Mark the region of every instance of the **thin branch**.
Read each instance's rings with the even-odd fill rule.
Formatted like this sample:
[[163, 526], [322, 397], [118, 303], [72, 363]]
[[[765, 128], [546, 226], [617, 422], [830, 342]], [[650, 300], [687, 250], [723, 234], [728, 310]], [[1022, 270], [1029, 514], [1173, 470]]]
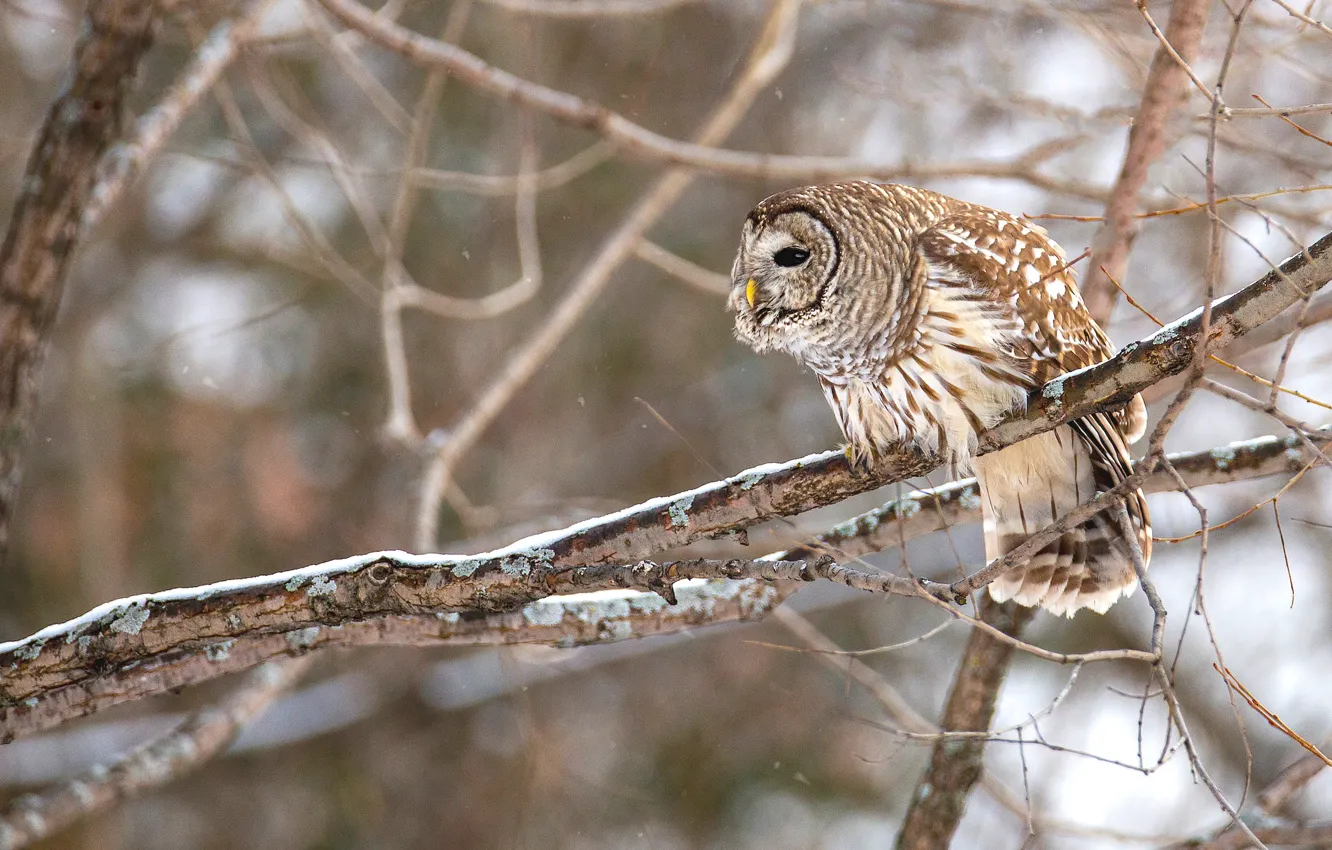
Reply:
[[[413, 166], [406, 175], [412, 184], [421, 188], [494, 196], [516, 193], [525, 175], [486, 175]], [[540, 192], [559, 188], [589, 173], [612, 158], [617, 148], [609, 142], [600, 140], [560, 163], [540, 170], [533, 176], [535, 190]]]
[[1031, 156], [935, 164], [912, 161], [891, 164], [836, 157], [774, 155], [717, 148], [727, 133], [689, 143], [656, 133], [595, 102], [527, 80], [492, 65], [453, 44], [420, 35], [374, 13], [354, 0], [319, 0], [334, 17], [372, 41], [422, 67], [446, 69], [463, 82], [503, 100], [526, 106], [555, 119], [598, 133], [624, 151], [665, 163], [712, 171], [737, 177], [816, 180], [855, 176], [878, 179], [918, 180], [966, 176], [1016, 180], [1070, 196], [1104, 201], [1104, 192], [1098, 187], [1039, 174]]
[[640, 239], [635, 249], [636, 256], [666, 273], [706, 293], [724, 296], [729, 293], [731, 284], [728, 277], [698, 265], [675, 254], [646, 239]]
[[[459, 462], [519, 390], [545, 362], [611, 281], [615, 271], [631, 254], [639, 239], [675, 202], [691, 184], [695, 176], [683, 169], [674, 169], [655, 182], [628, 213], [532, 337], [512, 355], [479, 400], [441, 440], [427, 467], [417, 509], [415, 543], [419, 550], [434, 549], [440, 505]], [[726, 138], [736, 127], [762, 89], [784, 68], [794, 49], [799, 0], [779, 0], [772, 7], [740, 77], [713, 112], [698, 135], [700, 144], [713, 144]], [[469, 80], [469, 63], [458, 66], [441, 63], [462, 79]], [[359, 16], [364, 7], [334, 0]], [[379, 19], [371, 16], [370, 23], [378, 26]], [[453, 45], [442, 45], [454, 52]]]
[[1270, 815], [1278, 815], [1290, 799], [1324, 770], [1326, 760], [1308, 752], [1288, 767], [1266, 788], [1258, 795], [1258, 804], [1263, 811]]
[[[409, 178], [418, 166], [425, 161], [435, 118], [447, 77], [444, 71], [436, 70], [429, 73], [413, 110], [409, 135], [403, 159], [403, 173], [400, 177], [387, 228], [388, 242], [381, 271], [380, 321], [388, 391], [388, 411], [383, 429], [387, 438], [409, 445], [419, 445], [421, 436], [412, 407], [410, 378], [401, 315], [401, 291], [406, 285], [403, 281], [402, 254], [416, 206], [418, 183]], [[461, 38], [470, 14], [471, 3], [464, 1], [453, 6], [443, 27], [443, 36], [452, 42]]]
[[1273, 727], [1290, 738], [1316, 758], [1320, 759], [1326, 766], [1332, 766], [1332, 759], [1322, 752], [1312, 743], [1296, 732], [1277, 715], [1260, 702], [1239, 680], [1229, 668], [1215, 663], [1213, 666], [1222, 676], [1229, 688], [1233, 690], [1248, 703], [1250, 707], [1267, 721]]
[[1307, 25], [1311, 26], [1326, 35], [1332, 36], [1332, 28], [1321, 21], [1313, 18], [1283, 0], [1272, 0], [1292, 17]]
[[188, 774], [224, 751], [244, 729], [307, 670], [313, 658], [307, 657], [267, 663], [255, 670], [244, 683], [224, 699], [193, 714], [169, 733], [129, 752], [110, 765], [97, 765], [79, 776], [48, 789], [17, 798], [0, 816], [0, 849], [15, 850], [26, 847], [124, 799], [161, 786]]
[[1188, 100], [1188, 77], [1167, 48], [1172, 47], [1185, 62], [1190, 63], [1198, 56], [1211, 0], [1178, 0], [1172, 3], [1164, 41], [1158, 46], [1151, 62], [1140, 105], [1132, 124], [1121, 170], [1112, 188], [1103, 223], [1092, 240], [1092, 257], [1087, 276], [1080, 288], [1090, 314], [1103, 325], [1110, 319], [1118, 292], [1109, 279], [1123, 279], [1138, 226], [1137, 212], [1140, 196], [1151, 168], [1162, 156], [1170, 143], [1172, 119]]

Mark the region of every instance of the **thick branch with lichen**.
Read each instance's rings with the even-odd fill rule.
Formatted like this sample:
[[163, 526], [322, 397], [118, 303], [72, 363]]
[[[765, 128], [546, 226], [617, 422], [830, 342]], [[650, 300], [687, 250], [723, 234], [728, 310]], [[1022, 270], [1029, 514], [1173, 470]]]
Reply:
[[[778, 579], [820, 576], [862, 589], [915, 595], [917, 586], [905, 578], [875, 574], [816, 558], [826, 553], [844, 561], [950, 526], [977, 520], [980, 508], [973, 479], [909, 494], [840, 524], [793, 549], [756, 561], [697, 561], [654, 572], [622, 566], [598, 575], [630, 575], [632, 585], [665, 588], [664, 581], [688, 575], [726, 575], [725, 580], [681, 583], [672, 588], [674, 605], [654, 593], [610, 592], [547, 597], [555, 580], [543, 570], [557, 570], [548, 553], [569, 551], [570, 541], [598, 529], [615, 528], [641, 508], [582, 524], [564, 532], [525, 541], [486, 556], [453, 559], [371, 555], [278, 575], [121, 600], [20, 642], [0, 646], [0, 662], [10, 673], [0, 684], [0, 737], [18, 737], [115, 705], [238, 672], [273, 658], [344, 646], [541, 643], [568, 646], [668, 633], [694, 626], [762, 617], [798, 586]], [[228, 605], [229, 594], [307, 597], [384, 562], [379, 573], [365, 579], [373, 586], [387, 583], [389, 561], [406, 558], [400, 570], [477, 572], [498, 562], [500, 575], [513, 579], [509, 596], [521, 592], [545, 597], [511, 610], [444, 612], [428, 590], [416, 602], [430, 613], [373, 613], [360, 601], [327, 608], [321, 617], [298, 621], [275, 613], [284, 601], [275, 597], [259, 604], [276, 624], [254, 629]], [[1262, 437], [1206, 451], [1176, 454], [1168, 458], [1189, 487], [1297, 472], [1309, 461], [1293, 438]], [[675, 507], [673, 520], [688, 526], [694, 509], [685, 494], [665, 501]], [[1160, 471], [1145, 482], [1149, 491], [1175, 489], [1179, 481]], [[140, 637], [149, 621], [160, 633], [186, 636], [178, 643]], [[750, 471], [755, 480], [802, 465], [798, 462]], [[643, 551], [630, 531], [621, 540], [627, 555]], [[517, 581], [534, 560], [539, 571], [535, 581]], [[346, 599], [383, 598], [348, 592]], [[585, 571], [578, 580], [593, 580]]]
[[[486, 617], [554, 594], [623, 587], [670, 592], [670, 582], [685, 578], [807, 579], [809, 567], [780, 567], [774, 561], [678, 562], [670, 569], [640, 568], [630, 560], [740, 529], [772, 517], [793, 515], [934, 468], [940, 459], [905, 447], [871, 475], [853, 476], [841, 455], [824, 454], [782, 465], [769, 465], [668, 498], [660, 499], [553, 534], [529, 538], [502, 550], [473, 558], [415, 557], [393, 553], [348, 559], [276, 576], [139, 597], [108, 604], [79, 619], [0, 648], [0, 667], [9, 671], [0, 686], [0, 736], [20, 735], [86, 712], [75, 709], [48, 711], [42, 705], [69, 689], [78, 696], [70, 704], [98, 707], [85, 686], [112, 671], [189, 652], [197, 655], [230, 641], [309, 634], [308, 630], [381, 618], [432, 615]], [[981, 436], [981, 451], [992, 451], [1098, 409], [1113, 407], [1152, 383], [1186, 368], [1198, 343], [1200, 318], [1197, 312], [1128, 347], [1105, 363], [1059, 378], [1032, 395], [1027, 410]], [[1213, 306], [1211, 344], [1222, 346], [1277, 314], [1332, 277], [1331, 234], [1265, 277]], [[912, 581], [821, 562], [815, 574], [863, 589], [909, 594], [920, 592]], [[1266, 446], [1289, 464], [1291, 446]]]

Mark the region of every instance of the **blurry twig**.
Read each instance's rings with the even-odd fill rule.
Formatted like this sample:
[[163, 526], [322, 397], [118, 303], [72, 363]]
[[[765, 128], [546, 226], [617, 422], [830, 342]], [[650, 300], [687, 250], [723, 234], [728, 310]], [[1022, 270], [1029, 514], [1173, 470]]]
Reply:
[[483, 0], [488, 4], [510, 11], [550, 17], [596, 17], [653, 14], [689, 4], [702, 2], [702, 0]]
[[1112, 188], [1103, 224], [1097, 231], [1092, 242], [1092, 261], [1086, 278], [1080, 288], [1091, 316], [1104, 325], [1109, 320], [1115, 304], [1116, 292], [1107, 278], [1122, 279], [1138, 226], [1136, 215], [1140, 195], [1152, 167], [1162, 156], [1170, 143], [1172, 118], [1188, 99], [1187, 77], [1182, 66], [1171, 57], [1172, 48], [1185, 63], [1192, 62], [1199, 52], [1210, 6], [1209, 0], [1178, 0], [1171, 4], [1165, 37], [1154, 54], [1143, 90], [1140, 105], [1129, 132], [1127, 147], [1120, 172]]
[[257, 146], [241, 108], [229, 85], [220, 80], [215, 83], [213, 93], [219, 104], [223, 118], [232, 133], [250, 168], [275, 196], [287, 220], [319, 266], [329, 275], [355, 293], [368, 294], [373, 288], [361, 272], [349, 263], [324, 233], [304, 216], [283, 186], [279, 176]]
[[1313, 744], [1294, 731], [1272, 711], [1264, 706], [1237, 678], [1230, 669], [1214, 663], [1213, 668], [1222, 676], [1229, 688], [1237, 693], [1261, 716], [1274, 728], [1289, 737], [1327, 766], [1332, 766], [1332, 760]]
[[406, 133], [413, 121], [394, 96], [379, 81], [344, 38], [339, 37], [325, 16], [318, 14], [310, 3], [303, 1], [297, 4], [310, 33], [328, 52], [386, 122], [400, 133]]
[[731, 284], [727, 276], [712, 271], [683, 258], [645, 239], [640, 239], [634, 250], [636, 256], [663, 271], [703, 291], [711, 294], [724, 296], [729, 293]]
[[[1306, 12], [1302, 12], [1283, 0], [1272, 0], [1292, 17], [1310, 26], [1327, 35], [1332, 36], [1332, 28], [1320, 21], [1310, 17]], [[1311, 3], [1309, 8], [1313, 8]]]
[[[407, 285], [403, 280], [402, 255], [417, 202], [417, 184], [410, 177], [426, 158], [434, 121], [447, 76], [443, 70], [437, 69], [429, 73], [414, 106], [406, 148], [403, 157], [403, 173], [399, 180], [387, 227], [387, 248], [382, 259], [380, 286], [380, 320], [389, 398], [384, 433], [389, 439], [409, 445], [418, 445], [421, 437], [412, 407], [410, 378], [401, 318], [402, 291]], [[464, 0], [452, 5], [441, 35], [452, 42], [460, 39], [470, 16], [471, 2]]]
[[162, 148], [188, 114], [234, 61], [245, 44], [254, 36], [265, 13], [274, 0], [248, 0], [233, 19], [226, 20], [214, 27], [194, 53], [193, 61], [180, 75], [155, 106], [136, 121], [132, 137], [109, 150], [98, 171], [97, 183], [82, 217], [82, 226], [86, 231], [96, 227], [106, 213], [119, 199], [125, 188], [143, 171], [147, 164]]
[[[1212, 91], [1198, 76], [1191, 66], [1189, 61], [1182, 55], [1172, 42], [1168, 34], [1163, 33], [1148, 10], [1146, 0], [1135, 0], [1135, 4], [1168, 58], [1181, 70], [1186, 74], [1193, 84], [1202, 94], [1210, 99], [1213, 95]], [[1174, 12], [1172, 7], [1172, 22]]]
[[[527, 179], [522, 175], [486, 175], [413, 166], [409, 172], [409, 181], [418, 187], [438, 190], [464, 192], [480, 195], [500, 195], [517, 193], [521, 180]], [[545, 191], [561, 187], [591, 171], [612, 158], [616, 146], [604, 140], [600, 140], [560, 163], [537, 171], [532, 177], [536, 191]]]
[[[474, 406], [449, 430], [427, 467], [417, 510], [415, 544], [422, 551], [435, 547], [439, 508], [456, 465], [589, 308], [646, 231], [681, 196], [694, 179], [692, 173], [676, 168], [658, 180], [639, 200], [525, 346], [514, 353]], [[737, 125], [759, 92], [779, 73], [790, 57], [794, 46], [800, 0], [776, 0], [741, 75], [698, 134], [699, 144], [709, 145], [723, 140]], [[377, 19], [365, 20], [363, 9], [349, 0], [328, 0], [329, 4], [347, 6], [345, 21], [360, 27], [377, 26]], [[454, 67], [454, 72], [465, 78], [467, 72]], [[332, 5], [335, 16], [344, 14]]]
[[1278, 815], [1289, 800], [1319, 774], [1327, 764], [1326, 759], [1321, 753], [1317, 755], [1308, 752], [1289, 766], [1270, 784], [1258, 795], [1258, 803], [1262, 810], [1270, 815]]
[[1271, 106], [1268, 102], [1259, 95], [1251, 95], [1266, 107], [1273, 110], [1273, 114], [1277, 115], [1284, 122], [1306, 137], [1311, 138], [1325, 145], [1332, 146], [1332, 140], [1329, 140], [1311, 131], [1287, 117], [1289, 111], [1283, 111]]
[[312, 656], [269, 662], [259, 667], [233, 692], [215, 704], [199, 710], [167, 734], [123, 755], [109, 766], [98, 765], [79, 776], [48, 789], [20, 797], [0, 814], [0, 845], [7, 850], [18, 850], [64, 829], [79, 820], [106, 809], [124, 799], [164, 785], [188, 774], [224, 751], [237, 735], [304, 674], [311, 664]]

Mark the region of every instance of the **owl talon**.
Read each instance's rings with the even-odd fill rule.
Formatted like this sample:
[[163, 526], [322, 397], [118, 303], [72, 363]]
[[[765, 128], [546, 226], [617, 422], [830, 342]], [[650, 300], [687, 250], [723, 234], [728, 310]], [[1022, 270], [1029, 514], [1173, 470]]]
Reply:
[[873, 470], [874, 464], [873, 459], [870, 455], [857, 452], [853, 445], [849, 444], [843, 446], [843, 454], [853, 477], [859, 477], [863, 475], [869, 475]]

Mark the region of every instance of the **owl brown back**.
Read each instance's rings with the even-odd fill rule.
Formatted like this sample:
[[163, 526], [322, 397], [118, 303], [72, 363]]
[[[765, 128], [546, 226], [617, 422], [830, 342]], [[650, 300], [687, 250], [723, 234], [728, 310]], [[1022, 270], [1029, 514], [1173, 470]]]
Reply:
[[[1127, 444], [1142, 435], [1146, 412], [1139, 397], [1122, 412], [1092, 416], [983, 457], [973, 458], [977, 435], [1023, 403], [1028, 391], [1064, 373], [1101, 361], [1113, 353], [1108, 338], [1086, 311], [1062, 252], [1041, 227], [1008, 214], [911, 187], [851, 182], [796, 189], [767, 198], [749, 217], [736, 263], [732, 307], [737, 310], [737, 334], [761, 350], [774, 347], [789, 351], [816, 371], [854, 455], [867, 463], [904, 440], [944, 454], [959, 469], [974, 467], [981, 483], [987, 558], [998, 558], [1082, 502], [1122, 481], [1131, 470]], [[1104, 513], [1073, 529], [991, 585], [991, 595], [1069, 615], [1086, 606], [1102, 612], [1137, 585], [1128, 541], [1110, 513]], [[1150, 556], [1150, 525], [1143, 495], [1136, 490], [1125, 500], [1144, 558]], [[786, 265], [809, 248], [805, 264]]]

